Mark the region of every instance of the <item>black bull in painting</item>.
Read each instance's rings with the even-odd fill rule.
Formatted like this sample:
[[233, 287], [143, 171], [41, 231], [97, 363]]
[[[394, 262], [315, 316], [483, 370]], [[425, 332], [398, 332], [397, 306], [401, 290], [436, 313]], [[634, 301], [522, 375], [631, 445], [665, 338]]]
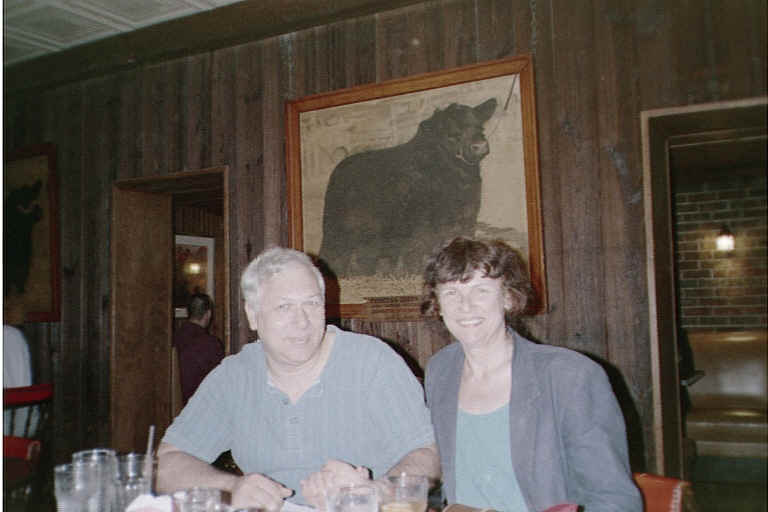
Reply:
[[495, 111], [498, 102], [492, 98], [475, 107], [453, 103], [420, 123], [416, 135], [405, 143], [394, 147], [367, 151], [349, 156], [340, 162], [333, 171], [326, 191], [322, 243], [319, 255], [339, 278], [376, 275], [395, 276], [421, 274], [426, 258], [439, 243], [461, 234], [472, 236], [481, 202], [481, 177], [479, 163], [490, 151], [483, 127]]

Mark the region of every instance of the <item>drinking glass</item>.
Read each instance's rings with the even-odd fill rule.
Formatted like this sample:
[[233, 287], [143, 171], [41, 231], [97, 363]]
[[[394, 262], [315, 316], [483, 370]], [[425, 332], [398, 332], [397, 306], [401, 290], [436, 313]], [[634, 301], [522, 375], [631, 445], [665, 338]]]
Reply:
[[89, 469], [90, 463], [80, 462], [73, 462], [54, 466], [54, 492], [58, 512], [82, 512], [87, 509], [88, 500], [100, 483], [94, 477], [94, 472]]
[[330, 493], [326, 501], [328, 512], [378, 512], [378, 494], [375, 488], [370, 485], [352, 485], [350, 486], [342, 486]]
[[95, 483], [87, 500], [86, 511], [91, 512], [114, 512], [114, 505], [115, 493], [113, 481], [116, 475], [117, 467], [117, 459], [114, 450], [103, 448], [98, 448], [75, 452], [72, 457], [73, 463], [81, 463], [83, 469]]
[[136, 453], [132, 452], [123, 454], [117, 456], [116, 479], [139, 478], [144, 478], [149, 484], [149, 488], [146, 494], [151, 494], [155, 491], [156, 487], [157, 468], [158, 460], [156, 456], [148, 456], [143, 453]]
[[383, 493], [381, 511], [384, 512], [425, 512], [427, 507], [427, 501], [429, 485], [427, 476], [402, 473], [400, 476], [390, 476], [386, 478], [385, 492]]
[[218, 489], [198, 487], [191, 488], [177, 491], [172, 494], [173, 512], [213, 512], [215, 506], [221, 504], [221, 491]]
[[114, 502], [115, 506], [114, 510], [117, 512], [123, 512], [139, 495], [150, 494], [149, 490], [150, 484], [148, 480], [140, 476], [123, 476], [115, 478], [113, 482], [114, 490]]

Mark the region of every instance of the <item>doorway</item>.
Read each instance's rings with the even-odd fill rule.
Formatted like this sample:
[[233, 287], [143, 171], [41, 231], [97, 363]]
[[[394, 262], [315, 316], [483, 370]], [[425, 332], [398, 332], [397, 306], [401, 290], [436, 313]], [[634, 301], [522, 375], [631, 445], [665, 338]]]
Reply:
[[759, 98], [646, 111], [641, 113], [645, 217], [650, 330], [650, 339], [653, 394], [653, 432], [657, 473], [680, 478], [686, 476], [678, 369], [677, 333], [678, 329], [673, 228], [672, 203], [672, 154], [675, 150], [678, 161], [685, 156], [682, 148], [697, 148], [687, 155], [701, 155], [720, 145], [720, 155], [726, 156], [723, 143], [730, 139], [737, 140], [756, 126], [765, 126], [767, 98]]
[[112, 433], [112, 447], [121, 452], [135, 451], [142, 452], [146, 449], [150, 425], [155, 427], [155, 443], [159, 440], [181, 406], [178, 370], [171, 344], [174, 326], [173, 289], [173, 270], [174, 236], [180, 217], [186, 235], [216, 235], [217, 256], [214, 261], [216, 275], [214, 293], [220, 335], [225, 343], [225, 354], [230, 350], [229, 272], [228, 167], [222, 166], [196, 171], [186, 171], [158, 177], [136, 178], [115, 182], [113, 189], [113, 216], [112, 220], [110, 417]]

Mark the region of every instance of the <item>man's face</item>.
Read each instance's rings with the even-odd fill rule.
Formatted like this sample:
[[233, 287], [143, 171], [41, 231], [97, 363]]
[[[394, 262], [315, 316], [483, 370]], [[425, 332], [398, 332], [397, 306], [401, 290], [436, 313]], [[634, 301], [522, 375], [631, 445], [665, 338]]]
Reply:
[[282, 271], [266, 281], [262, 287], [257, 312], [246, 302], [246, 313], [252, 329], [257, 330], [268, 358], [276, 363], [293, 366], [299, 366], [309, 361], [318, 354], [325, 330], [324, 296], [313, 272], [304, 264], [293, 263], [284, 267]]

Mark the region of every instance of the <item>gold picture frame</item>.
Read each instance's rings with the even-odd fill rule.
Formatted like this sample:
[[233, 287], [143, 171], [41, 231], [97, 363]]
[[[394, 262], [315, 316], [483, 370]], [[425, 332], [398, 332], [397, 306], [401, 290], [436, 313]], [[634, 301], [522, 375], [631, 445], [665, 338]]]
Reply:
[[[490, 150], [479, 164], [482, 184], [476, 222], [466, 235], [487, 238], [501, 238], [516, 246], [528, 260], [535, 297], [529, 312], [540, 312], [547, 308], [540, 199], [540, 184], [533, 65], [531, 57], [524, 55], [485, 63], [310, 96], [288, 102], [286, 107], [287, 139], [286, 153], [287, 189], [291, 246], [319, 257], [321, 264], [326, 266], [330, 292], [327, 300], [329, 317], [370, 319], [375, 320], [419, 318], [420, 282], [426, 248], [409, 259], [411, 265], [403, 266], [399, 255], [377, 259], [375, 249], [387, 243], [384, 229], [377, 225], [378, 232], [366, 233], [369, 243], [349, 245], [348, 252], [369, 251], [360, 255], [345, 255], [344, 266], [324, 260], [324, 254], [332, 254], [323, 246], [324, 230], [332, 236], [358, 240], [343, 228], [355, 229], [356, 218], [335, 222], [326, 200], [334, 170], [348, 157], [368, 152], [367, 169], [355, 170], [363, 177], [345, 184], [344, 201], [359, 201], [359, 196], [391, 193], [391, 188], [403, 188], [410, 177], [399, 169], [377, 169], [378, 150], [403, 146], [413, 139], [425, 121], [456, 104], [464, 111], [480, 115], [482, 105], [495, 104], [492, 115], [484, 121], [484, 129]], [[361, 193], [364, 182], [375, 172], [380, 174], [401, 172], [394, 186]], [[358, 224], [371, 223], [399, 208], [393, 199], [392, 207], [375, 210]], [[426, 183], [439, 184], [444, 176], [436, 175]], [[360, 267], [363, 257], [377, 267]], [[445, 213], [451, 215], [451, 204], [445, 204]], [[430, 234], [422, 229], [421, 238], [427, 239]], [[414, 224], [425, 221], [413, 218]]]

